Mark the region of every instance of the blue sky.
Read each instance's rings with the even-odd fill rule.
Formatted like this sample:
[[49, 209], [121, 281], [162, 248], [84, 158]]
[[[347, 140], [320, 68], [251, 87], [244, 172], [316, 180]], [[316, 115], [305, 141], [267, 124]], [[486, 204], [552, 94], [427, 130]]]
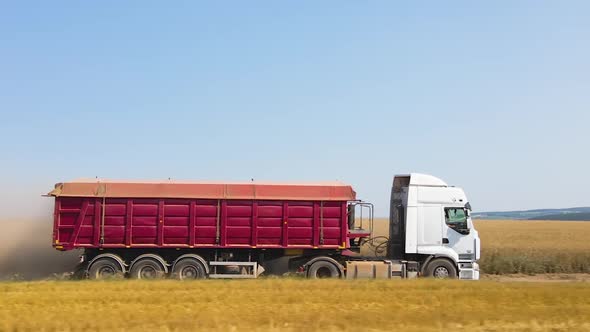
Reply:
[[476, 211], [590, 205], [590, 143], [590, 41], [589, 1], [401, 2], [387, 1], [199, 2], [17, 2], [0, 4], [0, 165], [1, 169], [0, 218], [45, 214], [51, 202], [40, 197], [56, 182], [82, 177], [127, 178], [139, 179], [272, 180], [306, 181], [338, 179], [352, 184], [362, 198], [376, 203], [378, 215], [388, 215], [387, 204], [392, 177], [395, 173], [420, 172], [435, 174], [452, 184], [464, 187]]

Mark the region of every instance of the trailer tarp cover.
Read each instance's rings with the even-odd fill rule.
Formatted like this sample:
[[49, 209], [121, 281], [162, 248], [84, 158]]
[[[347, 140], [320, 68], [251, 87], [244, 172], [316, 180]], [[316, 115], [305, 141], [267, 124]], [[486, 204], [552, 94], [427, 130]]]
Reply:
[[165, 181], [132, 181], [90, 180], [83, 179], [70, 182], [56, 184], [54, 189], [47, 195], [58, 197], [98, 197], [121, 198], [184, 198], [217, 199], [245, 199], [268, 200], [308, 200], [331, 201], [345, 201], [356, 200], [356, 194], [350, 185], [338, 182], [301, 183], [221, 182], [187, 182]]

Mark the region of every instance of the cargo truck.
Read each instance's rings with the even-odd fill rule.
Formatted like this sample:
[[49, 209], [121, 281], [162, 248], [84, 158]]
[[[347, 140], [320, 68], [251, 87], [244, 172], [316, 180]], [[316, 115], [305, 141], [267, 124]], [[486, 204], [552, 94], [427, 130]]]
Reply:
[[53, 248], [63, 251], [83, 248], [79, 272], [92, 279], [125, 276], [138, 279], [168, 278], [187, 279], [212, 278], [257, 278], [270, 262], [278, 258], [288, 259], [290, 270], [310, 278], [410, 278], [421, 276], [477, 280], [479, 275], [480, 240], [470, 217], [471, 207], [463, 190], [449, 185], [434, 176], [414, 173], [394, 176], [390, 202], [389, 235], [383, 244], [384, 256], [367, 255], [361, 248], [376, 241], [373, 235], [373, 205], [357, 199], [352, 186], [338, 182], [320, 183], [223, 183], [159, 181], [149, 182], [86, 180], [58, 183], [48, 195], [55, 198], [53, 238]]

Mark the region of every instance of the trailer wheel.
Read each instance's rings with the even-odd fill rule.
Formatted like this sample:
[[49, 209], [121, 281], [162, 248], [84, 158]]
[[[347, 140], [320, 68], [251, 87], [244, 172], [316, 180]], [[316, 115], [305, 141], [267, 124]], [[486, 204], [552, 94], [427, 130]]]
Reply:
[[134, 262], [129, 273], [130, 277], [134, 279], [157, 279], [162, 278], [166, 274], [164, 266], [156, 259], [148, 257], [144, 258], [140, 258], [138, 261]]
[[77, 264], [70, 278], [73, 280], [79, 280], [86, 279], [88, 272], [88, 264], [86, 261], [85, 263]]
[[173, 277], [177, 279], [182, 280], [202, 279], [206, 277], [206, 270], [204, 265], [197, 259], [188, 257], [189, 258], [183, 258], [174, 265], [172, 273]]
[[425, 277], [431, 277], [441, 279], [445, 279], [449, 278], [452, 279], [457, 278], [457, 270], [453, 263], [446, 259], [442, 258], [438, 258], [433, 260], [429, 262], [425, 270]]
[[91, 279], [104, 279], [119, 278], [123, 277], [123, 272], [120, 265], [112, 258], [104, 257], [106, 258], [100, 258], [93, 262], [88, 271], [88, 277]]
[[340, 278], [340, 272], [337, 266], [332, 263], [328, 261], [323, 260], [319, 260], [311, 264], [311, 265], [308, 269], [307, 277], [311, 279], [332, 278]]

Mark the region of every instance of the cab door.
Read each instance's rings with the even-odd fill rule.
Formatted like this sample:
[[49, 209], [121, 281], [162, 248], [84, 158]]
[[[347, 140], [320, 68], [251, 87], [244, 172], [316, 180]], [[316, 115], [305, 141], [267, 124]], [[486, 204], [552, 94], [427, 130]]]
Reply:
[[464, 207], [444, 207], [444, 229], [443, 234], [444, 236], [443, 241], [446, 246], [454, 250], [458, 255], [460, 260], [466, 260], [470, 261], [474, 260], [475, 251], [472, 231], [469, 226], [469, 217], [467, 211]]

